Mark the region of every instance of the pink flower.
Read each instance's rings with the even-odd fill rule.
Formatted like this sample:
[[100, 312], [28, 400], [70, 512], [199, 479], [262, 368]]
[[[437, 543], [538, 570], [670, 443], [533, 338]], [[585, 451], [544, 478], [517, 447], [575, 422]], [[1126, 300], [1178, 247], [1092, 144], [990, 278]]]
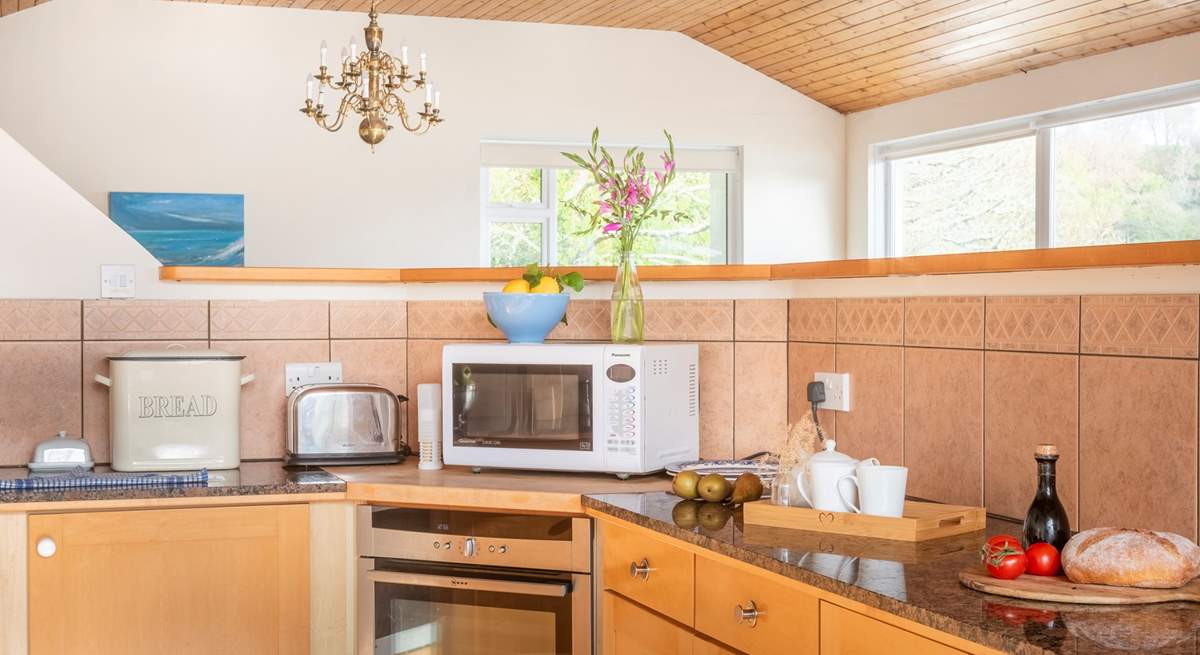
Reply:
[[675, 166], [675, 161], [667, 156], [666, 154], [659, 155], [663, 161], [664, 171], [668, 174], [674, 170]]
[[660, 171], [655, 171], [654, 174], [657, 181], [659, 185], [662, 185], [665, 179], [665, 174]]
[[600, 214], [608, 214], [612, 212], [612, 207], [610, 203], [602, 200], [598, 202]]
[[608, 234], [615, 232], [620, 230], [622, 226], [620, 223], [607, 223], [603, 229], [603, 233]]

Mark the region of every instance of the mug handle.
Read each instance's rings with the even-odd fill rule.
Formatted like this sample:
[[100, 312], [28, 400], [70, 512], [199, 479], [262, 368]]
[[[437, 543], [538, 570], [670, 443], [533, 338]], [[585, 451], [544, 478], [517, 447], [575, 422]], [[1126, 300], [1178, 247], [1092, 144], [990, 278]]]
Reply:
[[848, 480], [861, 492], [856, 476], [853, 474], [846, 474], [837, 480], [835, 485], [838, 494], [843, 503], [855, 513], [862, 513], [861, 508], [857, 506], [848, 499], [844, 493], [842, 483]]
[[805, 477], [809, 472], [806, 470], [802, 470], [798, 476], [797, 474], [797, 489], [801, 497], [808, 503], [809, 507], [815, 507], [815, 506], [811, 498], [810, 499], [805, 491], [806, 484], [805, 483]]

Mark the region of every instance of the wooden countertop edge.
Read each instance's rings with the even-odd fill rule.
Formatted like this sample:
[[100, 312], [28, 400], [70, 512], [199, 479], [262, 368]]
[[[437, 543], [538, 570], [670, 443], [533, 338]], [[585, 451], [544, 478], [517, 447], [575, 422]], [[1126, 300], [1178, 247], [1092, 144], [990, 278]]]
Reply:
[[[758, 281], [958, 274], [1194, 264], [1200, 264], [1200, 240], [1054, 248], [892, 258], [856, 259], [774, 264], [750, 264], [655, 266], [638, 267], [639, 277], [644, 281]], [[347, 268], [162, 266], [158, 276], [163, 281], [225, 283], [367, 284], [473, 282], [502, 282], [519, 277], [524, 269], [471, 267], [443, 268]], [[609, 266], [557, 267], [579, 271], [587, 280], [604, 281], [614, 279], [615, 268]]]
[[363, 503], [381, 503], [390, 505], [430, 507], [487, 511], [517, 511], [525, 513], [571, 515], [583, 515], [582, 493], [572, 492], [526, 491], [498, 488], [478, 488], [443, 486], [424, 486], [412, 484], [383, 482], [379, 483], [362, 483], [348, 482], [346, 499]]
[[0, 514], [13, 513], [30, 513], [91, 511], [112, 510], [256, 505], [313, 503], [345, 501], [349, 495], [345, 492], [315, 492], [309, 493], [195, 496], [156, 498], [131, 498], [96, 500], [79, 500], [0, 503]]

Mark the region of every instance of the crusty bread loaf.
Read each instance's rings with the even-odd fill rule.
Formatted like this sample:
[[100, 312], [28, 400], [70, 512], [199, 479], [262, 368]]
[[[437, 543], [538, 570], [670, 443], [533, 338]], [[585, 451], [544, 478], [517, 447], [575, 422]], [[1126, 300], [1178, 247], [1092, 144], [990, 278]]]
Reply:
[[1061, 561], [1064, 572], [1071, 582], [1152, 588], [1174, 588], [1182, 586], [1200, 574], [1200, 547], [1187, 538], [1174, 533], [1115, 528], [1095, 528], [1078, 533], [1069, 540], [1061, 554]]

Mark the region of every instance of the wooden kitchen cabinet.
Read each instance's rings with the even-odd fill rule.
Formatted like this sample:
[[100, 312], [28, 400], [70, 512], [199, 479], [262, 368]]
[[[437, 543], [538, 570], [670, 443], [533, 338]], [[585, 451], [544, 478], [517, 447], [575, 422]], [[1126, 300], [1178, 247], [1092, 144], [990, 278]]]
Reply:
[[631, 601], [611, 591], [604, 591], [603, 598], [601, 631], [602, 655], [693, 655], [694, 635], [689, 629]]
[[688, 627], [693, 626], [694, 580], [694, 555], [664, 540], [606, 523], [599, 525], [601, 537], [602, 578], [604, 586], [625, 596]]
[[873, 655], [885, 647], [889, 655], [964, 655], [964, 651], [959, 650], [878, 620], [827, 602], [820, 602], [820, 655]]
[[786, 652], [792, 655], [817, 655], [819, 644], [819, 599], [754, 571], [739, 562], [697, 556], [695, 562], [695, 627], [697, 631], [749, 653], [767, 653]]
[[307, 505], [274, 505], [51, 514], [28, 517], [29, 655], [65, 655], [93, 653], [208, 655], [215, 652], [291, 655], [309, 652], [309, 530]]

